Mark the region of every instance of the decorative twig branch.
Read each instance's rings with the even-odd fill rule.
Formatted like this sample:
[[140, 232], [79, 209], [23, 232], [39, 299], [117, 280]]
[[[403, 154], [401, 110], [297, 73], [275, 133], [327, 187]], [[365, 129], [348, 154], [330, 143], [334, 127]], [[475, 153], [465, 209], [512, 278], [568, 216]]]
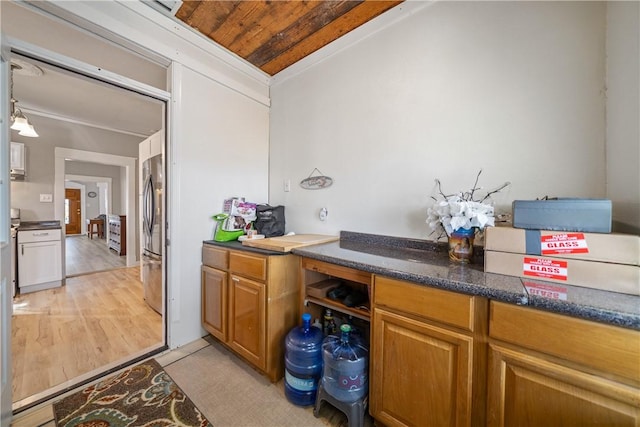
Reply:
[[[435, 181], [438, 187], [438, 192], [446, 199], [450, 196], [445, 195], [442, 190], [441, 187], [441, 183], [439, 179], [437, 178], [436, 177]], [[435, 197], [434, 200], [436, 200]]]
[[477, 187], [477, 183], [478, 185], [479, 178], [482, 172], [482, 169], [480, 169], [476, 177], [476, 179], [472, 188], [470, 192], [469, 199], [469, 200], [473, 200], [473, 196]]
[[501, 191], [501, 190], [512, 184], [508, 181], [496, 189], [492, 191], [487, 193], [487, 195], [481, 200], [481, 204], [483, 202], [491, 196], [491, 195]]

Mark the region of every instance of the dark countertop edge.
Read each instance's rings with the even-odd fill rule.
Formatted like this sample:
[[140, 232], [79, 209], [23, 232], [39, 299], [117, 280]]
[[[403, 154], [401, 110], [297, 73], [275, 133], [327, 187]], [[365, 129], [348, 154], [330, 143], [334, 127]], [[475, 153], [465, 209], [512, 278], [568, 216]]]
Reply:
[[24, 221], [17, 227], [17, 231], [42, 230], [46, 230], [63, 229], [59, 221]]
[[[442, 278], [413, 274], [401, 271], [397, 271], [359, 262], [354, 262], [335, 257], [314, 253], [313, 248], [320, 245], [315, 245], [292, 250], [294, 254], [361, 270], [389, 277], [395, 278], [446, 290], [485, 297], [504, 302], [516, 304], [551, 312], [636, 330], [640, 330], [640, 313], [623, 312], [581, 303], [549, 299], [536, 296], [530, 296], [521, 280], [522, 293], [506, 292], [467, 282], [460, 282]], [[341, 241], [345, 240], [390, 247], [430, 250], [434, 251], [441, 250], [441, 244], [432, 242], [396, 237], [374, 235], [362, 233], [341, 231], [340, 236]], [[607, 291], [597, 290], [601, 294], [619, 294]]]
[[213, 240], [204, 240], [203, 243], [204, 244], [221, 247], [228, 249], [238, 250], [250, 252], [257, 253], [265, 255], [287, 255], [291, 252], [284, 252], [274, 251], [258, 248], [243, 245], [242, 242], [236, 240], [234, 241], [220, 242]]
[[[382, 246], [399, 249], [412, 249], [431, 252], [440, 252], [444, 253], [448, 251], [448, 244], [445, 242], [437, 242], [412, 238], [397, 237], [377, 235], [348, 231], [340, 231], [340, 241], [345, 241]], [[474, 245], [473, 250], [473, 263], [483, 265], [484, 263], [484, 247], [480, 246]]]
[[426, 285], [432, 287], [476, 296], [480, 296], [505, 302], [521, 305], [527, 305], [527, 296], [526, 292], [521, 293], [505, 292], [495, 289], [480, 286], [470, 283], [455, 281], [448, 279], [434, 277], [415, 274], [399, 271], [364, 263], [348, 261], [343, 259], [329, 256], [316, 254], [310, 251], [312, 246], [292, 250], [293, 253], [302, 256], [346, 267], [352, 268], [386, 277], [409, 281], [414, 283]]

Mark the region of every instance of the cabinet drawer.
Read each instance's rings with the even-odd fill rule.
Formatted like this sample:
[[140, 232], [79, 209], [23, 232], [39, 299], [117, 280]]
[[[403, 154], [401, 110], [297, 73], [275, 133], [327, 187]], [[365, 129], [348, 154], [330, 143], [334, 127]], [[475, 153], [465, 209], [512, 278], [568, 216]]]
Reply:
[[384, 306], [399, 311], [444, 323], [470, 331], [474, 331], [474, 307], [475, 297], [437, 289], [383, 277], [376, 276], [374, 287], [374, 304]]
[[265, 257], [238, 252], [231, 251], [229, 255], [229, 270], [233, 272], [248, 278], [265, 281], [267, 277], [267, 258]]
[[225, 249], [223, 249], [208, 245], [203, 245], [202, 252], [202, 264], [218, 269], [227, 270], [228, 267], [229, 251]]
[[491, 305], [489, 331], [490, 337], [577, 363], [627, 378], [640, 384], [640, 332], [539, 310], [492, 301]]
[[61, 241], [61, 229], [41, 229], [39, 230], [27, 230], [19, 231], [17, 237], [19, 244], [24, 243], [38, 242], [51, 241]]
[[324, 274], [367, 285], [371, 285], [371, 273], [366, 272], [321, 261], [305, 258], [302, 263], [302, 268]]

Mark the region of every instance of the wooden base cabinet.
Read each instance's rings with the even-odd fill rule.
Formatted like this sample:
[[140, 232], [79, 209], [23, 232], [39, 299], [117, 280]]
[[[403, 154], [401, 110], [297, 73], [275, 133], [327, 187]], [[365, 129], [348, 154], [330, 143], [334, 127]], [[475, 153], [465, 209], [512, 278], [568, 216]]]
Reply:
[[227, 326], [227, 313], [228, 295], [227, 272], [218, 270], [205, 265], [202, 265], [202, 322], [205, 329], [215, 337], [221, 341], [226, 342], [228, 337]]
[[640, 332], [492, 301], [491, 306], [488, 405], [488, 426], [495, 426], [608, 426], [639, 426], [640, 422]]
[[484, 426], [486, 341], [481, 337], [486, 333], [487, 303], [486, 299], [449, 292], [377, 276], [374, 281], [374, 308], [373, 312], [370, 395], [370, 412], [375, 419], [388, 426]]
[[204, 329], [264, 374], [274, 383], [284, 375], [284, 338], [291, 328], [299, 324], [299, 276], [300, 266], [299, 257], [291, 254], [275, 255], [266, 255], [239, 250], [232, 250], [212, 245], [204, 244], [202, 251], [202, 322]]
[[416, 426], [426, 425], [439, 426], [470, 425], [471, 407], [470, 402], [471, 383], [472, 338], [467, 336], [395, 314], [382, 309], [376, 309], [374, 313], [373, 325], [374, 337], [372, 374], [371, 407], [374, 418], [389, 426], [397, 425]]
[[231, 275], [229, 325], [229, 344], [231, 348], [261, 370], [265, 370], [266, 366], [265, 347], [266, 326], [265, 307], [265, 284], [243, 278], [236, 275]]

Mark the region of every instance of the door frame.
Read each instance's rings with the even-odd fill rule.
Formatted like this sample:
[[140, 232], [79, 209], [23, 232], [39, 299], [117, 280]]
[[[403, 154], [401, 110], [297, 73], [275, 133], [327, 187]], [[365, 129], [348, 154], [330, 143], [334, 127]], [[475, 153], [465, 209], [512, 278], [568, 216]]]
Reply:
[[[107, 177], [91, 176], [79, 175], [65, 174], [65, 188], [74, 188], [69, 186], [69, 181], [79, 186], [86, 187], [80, 182], [89, 182], [98, 184], [100, 191], [102, 191], [100, 184], [102, 183], [106, 184], [106, 191], [107, 195], [106, 206], [107, 212], [110, 208], [112, 197], [112, 177]], [[81, 193], [82, 205], [82, 211], [83, 215], [82, 222], [82, 229], [81, 234], [86, 234], [88, 230], [87, 230], [85, 218], [86, 208], [86, 192]], [[106, 235], [108, 227], [105, 227], [105, 235]], [[106, 236], [106, 237], [108, 241], [108, 236]]]
[[[11, 344], [12, 328], [11, 324], [12, 312], [12, 286], [10, 274], [11, 268], [10, 207], [10, 189], [9, 170], [10, 152], [9, 109], [9, 88], [10, 68], [7, 49], [4, 40], [0, 39], [0, 204], [6, 208], [0, 210], [0, 362], [0, 425], [9, 425], [12, 418], [12, 365]], [[0, 0], [0, 12], [2, 7]]]
[[[54, 200], [56, 201], [54, 208], [54, 218], [64, 223], [64, 200], [65, 178], [65, 160], [71, 160], [119, 166], [124, 168], [125, 193], [124, 202], [124, 214], [129, 218], [135, 218], [136, 206], [136, 158], [59, 147], [55, 147], [55, 154]], [[136, 221], [127, 221], [127, 247], [136, 248]], [[136, 265], [136, 251], [127, 251], [126, 259], [128, 267]]]
[[[169, 132], [167, 125], [172, 111], [171, 105], [172, 97], [170, 92], [156, 88], [127, 77], [94, 67], [88, 64], [17, 39], [3, 37], [0, 73], [1, 98], [5, 98], [9, 85], [8, 60], [15, 55], [26, 55], [33, 60], [43, 62], [88, 77], [139, 93], [164, 102], [164, 132], [167, 139]], [[3, 301], [7, 301], [8, 310], [0, 310], [0, 375], [5, 375], [7, 381], [2, 383], [0, 402], [0, 425], [9, 424], [13, 416], [13, 406], [11, 376], [11, 315], [12, 309], [11, 298], [6, 298], [5, 292], [1, 292]], [[125, 192], [125, 210], [130, 218], [135, 218], [135, 192], [136, 158], [110, 155], [71, 149], [70, 153], [78, 160], [96, 162], [96, 154], [100, 154], [105, 164], [113, 164], [126, 167], [123, 176], [127, 181]], [[7, 125], [9, 121], [8, 98], [0, 106], [0, 148], [7, 148], [0, 151], [0, 199], [9, 201], [9, 129]], [[58, 201], [54, 207], [55, 219], [64, 220], [64, 156], [59, 157], [65, 149], [60, 149], [55, 158], [54, 200]], [[3, 238], [9, 235], [9, 203], [2, 203], [5, 208], [0, 210], [0, 243], [2, 267], [0, 271], [0, 286], [2, 286], [2, 272], [10, 270], [4, 267], [9, 265], [8, 245], [3, 245]], [[161, 351], [167, 348], [171, 311], [167, 307], [163, 314], [163, 337], [161, 346], [156, 351]], [[168, 278], [166, 274], [168, 257], [165, 257], [163, 268], [164, 296], [169, 288]], [[127, 221], [128, 243], [130, 238], [135, 238], [135, 221]], [[134, 265], [137, 251], [131, 251], [127, 256], [127, 265]], [[169, 221], [170, 213], [165, 205], [166, 225]], [[163, 146], [165, 162], [169, 160]], [[130, 233], [129, 224], [134, 225]], [[2, 168], [6, 162], [6, 171]], [[25, 405], [22, 410], [31, 405]], [[86, 158], [87, 153], [92, 156]], [[63, 270], [63, 277], [67, 274]]]

